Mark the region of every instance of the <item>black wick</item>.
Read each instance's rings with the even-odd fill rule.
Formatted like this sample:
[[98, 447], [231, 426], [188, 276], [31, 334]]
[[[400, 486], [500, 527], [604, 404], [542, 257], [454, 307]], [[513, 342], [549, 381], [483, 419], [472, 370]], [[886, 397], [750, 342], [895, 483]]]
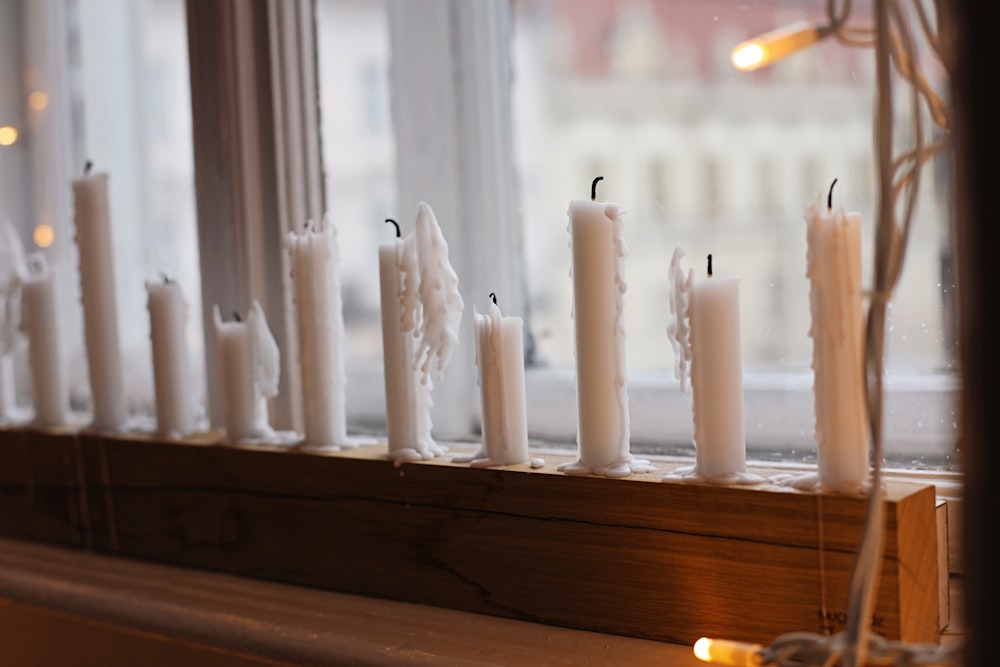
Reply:
[[832, 182], [829, 189], [827, 202], [828, 206], [828, 210], [832, 210], [832, 197], [834, 185], [839, 181], [836, 177]]
[[591, 197], [592, 201], [596, 201], [596, 188], [599, 181], [603, 180], [603, 176], [598, 176], [592, 181], [591, 192]]
[[169, 283], [169, 279], [166, 273], [161, 271], [160, 275], [164, 284], [165, 284]]
[[43, 267], [43, 263], [40, 257], [36, 256], [31, 256], [28, 261], [29, 267], [31, 273], [38, 274], [42, 272]]
[[494, 292], [491, 292], [490, 295], [489, 295], [492, 300], [493, 304], [495, 305], [497, 304], [497, 300], [496, 296]]
[[91, 171], [93, 166], [93, 162], [90, 160], [86, 160], [84, 170], [84, 175], [89, 175]]
[[395, 220], [391, 219], [385, 219], [385, 223], [391, 223], [395, 228], [396, 234], [396, 238], [401, 238], [401, 232], [400, 228], [398, 224]]
[[242, 322], [241, 316], [240, 315], [238, 311], [233, 311], [233, 315], [235, 323], [236, 322]]
[[707, 273], [708, 277], [713, 275], [712, 259], [712, 254], [708, 254], [707, 257]]

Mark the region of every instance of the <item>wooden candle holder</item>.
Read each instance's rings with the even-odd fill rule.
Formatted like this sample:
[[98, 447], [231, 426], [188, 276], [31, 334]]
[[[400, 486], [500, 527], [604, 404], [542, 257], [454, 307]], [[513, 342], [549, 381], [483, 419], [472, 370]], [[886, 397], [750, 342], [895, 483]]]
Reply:
[[[385, 458], [385, 446], [369, 446], [330, 455], [261, 448], [241, 449], [221, 445], [218, 433], [174, 443], [136, 435], [105, 437], [85, 433], [0, 429], [0, 533], [75, 547], [375, 597], [400, 600], [555, 625], [686, 644], [704, 635], [766, 644], [789, 631], [838, 632], [845, 628], [848, 585], [866, 515], [865, 498], [804, 492], [782, 487], [744, 487], [660, 481], [666, 470], [619, 479], [566, 476], [555, 469], [573, 457], [548, 457], [541, 468], [474, 469], [442, 460], [396, 466]], [[934, 486], [887, 482], [885, 545], [873, 630], [889, 639], [938, 643], [947, 612], [939, 602], [939, 573], [937, 510]]]

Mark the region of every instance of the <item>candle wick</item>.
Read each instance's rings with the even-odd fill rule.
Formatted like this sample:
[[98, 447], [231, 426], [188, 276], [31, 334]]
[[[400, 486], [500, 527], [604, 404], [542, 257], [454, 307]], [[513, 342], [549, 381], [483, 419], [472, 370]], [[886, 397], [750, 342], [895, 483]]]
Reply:
[[85, 163], [84, 171], [84, 175], [89, 175], [92, 169], [93, 165], [93, 164], [92, 160], [87, 159]]
[[166, 273], [161, 271], [160, 275], [164, 284], [166, 284], [170, 281]]
[[38, 256], [34, 256], [29, 259], [29, 268], [31, 273], [36, 274], [41, 273], [43, 265], [41, 260]]
[[398, 224], [395, 220], [391, 219], [385, 219], [385, 223], [391, 223], [395, 228], [396, 234], [396, 238], [401, 238], [401, 232], [400, 228]]
[[596, 200], [596, 188], [599, 181], [603, 180], [603, 176], [598, 176], [592, 181], [591, 192], [591, 200], [594, 201]]
[[713, 274], [712, 259], [712, 254], [708, 254], [707, 257], [707, 274], [710, 278]]
[[491, 292], [490, 295], [489, 295], [492, 300], [493, 304], [495, 305], [497, 304], [497, 300], [495, 292]]
[[832, 210], [832, 202], [833, 188], [838, 181], [835, 177], [831, 184], [829, 189], [827, 202], [828, 210]]
[[233, 315], [235, 323], [236, 322], [242, 322], [241, 316], [240, 315], [238, 311], [233, 311]]

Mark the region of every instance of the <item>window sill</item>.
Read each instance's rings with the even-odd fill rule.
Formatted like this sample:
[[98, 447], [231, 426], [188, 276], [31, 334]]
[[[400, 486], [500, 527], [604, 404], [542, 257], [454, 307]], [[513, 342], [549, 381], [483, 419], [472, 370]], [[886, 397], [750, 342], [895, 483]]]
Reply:
[[[143, 635], [149, 643], [142, 665], [163, 657], [161, 642], [183, 642], [211, 655], [221, 653], [246, 658], [249, 664], [382, 666], [443, 664], [524, 666], [586, 664], [693, 666], [699, 664], [687, 646], [560, 628], [408, 603], [362, 597], [5, 539], [0, 539], [0, 608], [3, 600], [61, 613]], [[92, 636], [85, 645], [73, 647], [56, 640], [41, 649], [57, 656], [71, 652], [79, 659], [94, 649]], [[9, 648], [20, 645], [0, 628], [0, 641]], [[43, 655], [33, 654], [31, 664], [58, 664]]]

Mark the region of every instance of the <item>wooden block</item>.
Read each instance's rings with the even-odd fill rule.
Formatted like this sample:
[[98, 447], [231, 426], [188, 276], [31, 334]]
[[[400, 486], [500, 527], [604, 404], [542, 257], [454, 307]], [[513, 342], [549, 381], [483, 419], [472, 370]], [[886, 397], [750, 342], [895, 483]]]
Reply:
[[[765, 643], [792, 630], [837, 632], [845, 628], [848, 584], [867, 509], [864, 498], [760, 488], [659, 482], [663, 472], [622, 479], [565, 476], [554, 469], [562, 460], [549, 462], [542, 468], [474, 469], [441, 461], [395, 466], [384, 459], [385, 447], [367, 447], [334, 455], [312, 455], [286, 451], [244, 450], [201, 443], [172, 443], [107, 438], [84, 441], [95, 549], [382, 598], [396, 599], [563, 626], [687, 644], [704, 635]], [[938, 642], [940, 631], [935, 496], [933, 487], [888, 483], [885, 552], [873, 630], [891, 639]]]
[[0, 431], [0, 533], [20, 537], [73, 546], [85, 546], [87, 541], [86, 513], [80, 509], [84, 479], [78, 442], [73, 431], [4, 427]]

